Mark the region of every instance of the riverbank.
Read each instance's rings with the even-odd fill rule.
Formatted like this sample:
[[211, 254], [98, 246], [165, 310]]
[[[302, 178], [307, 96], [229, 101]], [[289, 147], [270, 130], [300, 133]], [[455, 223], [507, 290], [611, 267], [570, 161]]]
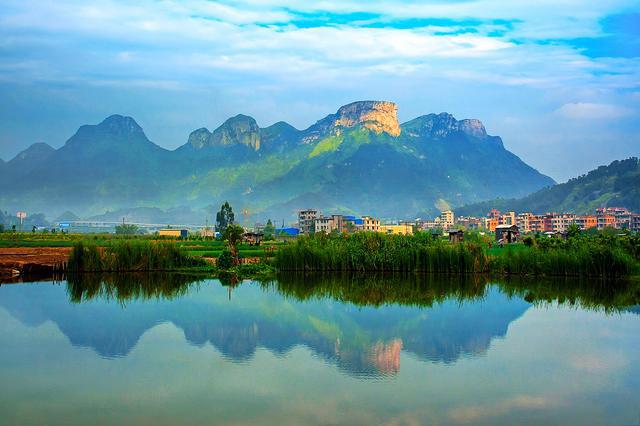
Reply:
[[[127, 267], [119, 269], [106, 266], [102, 267], [79, 271], [76, 264], [75, 270], [69, 271], [69, 261], [74, 247], [0, 247], [0, 284], [65, 278], [69, 272], [89, 275], [94, 273], [127, 272], [168, 273], [199, 274], [208, 278], [217, 277], [222, 273], [226, 276], [234, 276], [240, 279], [251, 279], [256, 278], [265, 279], [274, 275], [275, 270], [264, 263], [262, 257], [244, 257], [239, 259], [240, 264], [222, 272], [217, 266], [217, 257], [197, 257], [187, 254], [185, 255], [194, 259], [181, 266], [163, 267], [140, 263], [140, 258], [137, 265], [132, 263]], [[105, 248], [92, 246], [99, 255], [105, 252]], [[126, 251], [125, 256], [131, 255], [131, 251]]]
[[[228, 270], [218, 269], [217, 261], [226, 246], [224, 241], [192, 241], [104, 236], [63, 236], [69, 240], [56, 240], [52, 238], [12, 238], [0, 240], [0, 279], [4, 280], [45, 274], [65, 273], [176, 272], [193, 272], [215, 274], [228, 272], [250, 278], [257, 274], [272, 276], [277, 272], [392, 272], [428, 274], [542, 277], [575, 277], [609, 279], [636, 277], [640, 274], [640, 235], [573, 235], [566, 239], [537, 236], [527, 236], [524, 243], [497, 246], [486, 236], [468, 234], [467, 241], [453, 243], [444, 238], [425, 233], [407, 236], [370, 233], [302, 236], [286, 244], [256, 246], [238, 245], [238, 265]], [[57, 247], [35, 247], [38, 241]], [[32, 247], [7, 247], [7, 245], [27, 245]]]
[[386, 235], [375, 233], [359, 233], [337, 236], [317, 235], [302, 237], [277, 251], [274, 258], [274, 266], [280, 271], [345, 272], [388, 272], [454, 274], [472, 274], [538, 276], [595, 277], [605, 279], [615, 279], [640, 275], [640, 235], [613, 236], [604, 234], [590, 235], [577, 234], [566, 238], [540, 236], [528, 237], [526, 244], [511, 244], [501, 247], [493, 245], [487, 238], [476, 235], [464, 242], [453, 243], [440, 237], [425, 233], [410, 235]]
[[0, 280], [8, 281], [26, 277], [51, 276], [63, 271], [71, 251], [71, 247], [61, 247], [53, 248], [49, 247], [13, 248], [0, 247]]

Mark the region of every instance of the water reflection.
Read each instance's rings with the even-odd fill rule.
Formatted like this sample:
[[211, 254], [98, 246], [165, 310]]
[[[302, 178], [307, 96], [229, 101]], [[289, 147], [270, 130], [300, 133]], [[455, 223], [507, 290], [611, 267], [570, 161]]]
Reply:
[[453, 280], [391, 276], [364, 277], [308, 276], [283, 277], [273, 282], [225, 282], [185, 276], [71, 276], [68, 282], [0, 286], [0, 388], [0, 416], [6, 424], [207, 424], [245, 424], [632, 424], [637, 417], [640, 356], [640, 321], [636, 287], [628, 283], [615, 283], [615, 291], [599, 283], [505, 281], [495, 285], [479, 279]]
[[90, 347], [105, 358], [118, 358], [129, 354], [144, 333], [158, 324], [169, 322], [179, 327], [190, 344], [198, 346], [211, 345], [229, 359], [238, 362], [250, 361], [260, 346], [282, 356], [298, 344], [308, 347], [317, 355], [352, 376], [376, 378], [396, 375], [401, 369], [401, 352], [411, 353], [420, 360], [441, 363], [454, 363], [462, 357], [477, 357], [486, 353], [494, 339], [504, 337], [511, 322], [520, 317], [534, 303], [547, 303], [554, 300], [603, 310], [628, 309], [637, 302], [639, 295], [636, 286], [619, 282], [613, 292], [611, 286], [568, 281], [504, 282], [495, 285], [477, 277], [441, 278], [408, 276], [318, 276], [298, 275], [284, 276], [273, 282], [228, 282], [224, 289], [217, 280], [204, 280], [200, 277], [180, 275], [121, 275], [99, 276], [87, 274], [69, 277], [65, 292], [61, 286], [31, 285], [13, 286], [9, 291], [3, 289], [0, 305], [23, 323], [34, 326], [50, 320], [56, 324], [74, 346]]

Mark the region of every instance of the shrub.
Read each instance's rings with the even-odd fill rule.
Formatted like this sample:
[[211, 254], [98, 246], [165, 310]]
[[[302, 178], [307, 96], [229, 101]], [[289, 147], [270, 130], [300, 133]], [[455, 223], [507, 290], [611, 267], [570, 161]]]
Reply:
[[523, 242], [525, 246], [530, 247], [532, 247], [534, 244], [535, 243], [533, 238], [531, 236], [527, 236], [523, 238]]
[[217, 262], [217, 265], [219, 269], [226, 270], [230, 269], [233, 265], [233, 256], [230, 250], [228, 249], [224, 249], [220, 255]]

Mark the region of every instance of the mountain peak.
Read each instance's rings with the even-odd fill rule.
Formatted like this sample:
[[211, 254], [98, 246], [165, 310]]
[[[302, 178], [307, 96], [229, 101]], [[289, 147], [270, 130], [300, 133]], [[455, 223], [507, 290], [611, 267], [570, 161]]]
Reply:
[[56, 150], [49, 145], [42, 142], [32, 144], [26, 149], [17, 154], [11, 162], [24, 161], [30, 161], [39, 160], [46, 157]]
[[193, 131], [189, 135], [187, 144], [197, 149], [200, 149], [207, 145], [208, 141], [211, 136], [211, 132], [206, 128], [203, 127]]
[[260, 149], [260, 129], [254, 118], [241, 114], [239, 114], [228, 119], [219, 127], [213, 132], [210, 138], [210, 143], [214, 145], [222, 145], [241, 144], [252, 148], [256, 151]]
[[480, 139], [484, 139], [488, 137], [484, 126], [480, 120], [474, 119], [468, 119], [458, 120], [451, 114], [444, 112], [439, 114], [430, 114], [422, 116], [403, 124], [403, 127], [412, 134], [419, 134], [433, 138], [444, 138], [455, 133], [462, 133], [468, 136]]
[[392, 136], [399, 136], [401, 131], [397, 117], [397, 106], [395, 103], [386, 101], [358, 101], [340, 107], [337, 111], [334, 126], [340, 126], [348, 128], [358, 125], [371, 130], [378, 134], [385, 132]]
[[110, 134], [117, 136], [127, 136], [135, 134], [143, 133], [142, 129], [132, 117], [115, 114], [108, 117], [99, 124], [98, 127], [105, 130]]

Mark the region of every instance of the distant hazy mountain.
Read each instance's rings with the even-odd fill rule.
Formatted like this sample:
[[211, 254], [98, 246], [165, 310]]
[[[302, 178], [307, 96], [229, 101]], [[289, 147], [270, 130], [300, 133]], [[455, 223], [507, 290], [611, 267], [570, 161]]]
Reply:
[[229, 200], [237, 209], [248, 208], [255, 217], [291, 217], [297, 208], [316, 207], [327, 211], [369, 213], [384, 217], [408, 217], [420, 211], [435, 213], [439, 208], [461, 205], [498, 197], [519, 197], [554, 183], [505, 149], [500, 138], [488, 135], [479, 120], [457, 120], [449, 114], [429, 114], [399, 125], [395, 106], [392, 102], [364, 101], [346, 105], [303, 131], [283, 122], [261, 129], [253, 118], [243, 115], [233, 116], [212, 132], [205, 128], [192, 131], [184, 145], [174, 151], [168, 151], [152, 143], [132, 118], [114, 115], [97, 125], [84, 125], [57, 151], [44, 144], [34, 145], [9, 162], [0, 165], [0, 204], [3, 208], [50, 212], [55, 215], [71, 210], [85, 216], [134, 207], [156, 207], [164, 209], [186, 206], [195, 210]]
[[581, 214], [592, 213], [597, 207], [614, 206], [622, 206], [634, 211], [640, 211], [640, 162], [637, 157], [619, 161], [615, 161], [607, 166], [602, 166], [582, 176], [572, 179], [567, 182], [543, 189], [520, 199], [499, 199], [470, 205], [457, 209], [456, 213], [460, 215], [485, 215], [492, 207], [503, 211], [512, 210], [523, 212], [532, 212], [540, 214], [547, 212], [573, 212]]

